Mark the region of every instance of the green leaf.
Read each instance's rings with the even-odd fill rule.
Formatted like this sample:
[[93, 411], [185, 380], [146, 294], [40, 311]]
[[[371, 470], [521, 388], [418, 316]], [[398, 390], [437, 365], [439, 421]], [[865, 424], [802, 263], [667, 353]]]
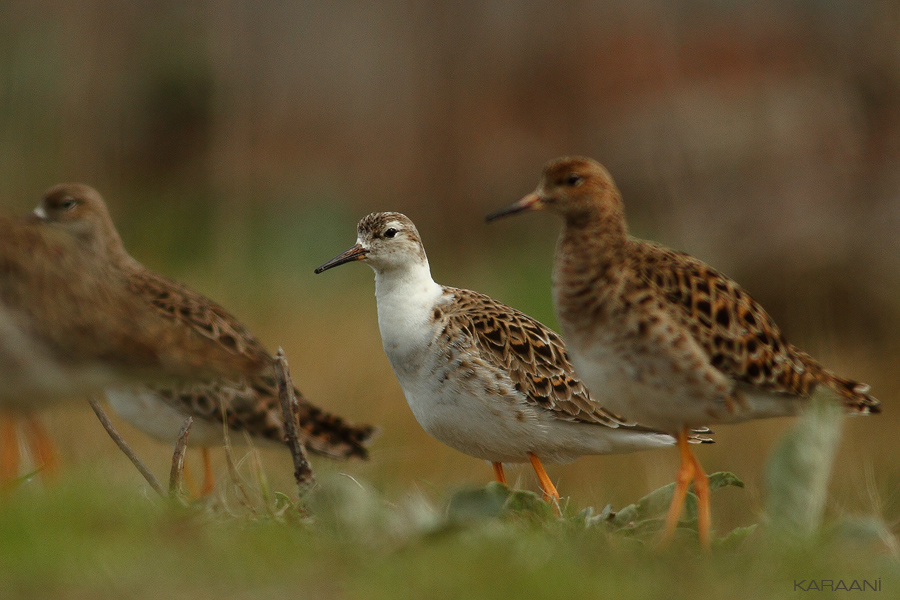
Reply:
[[[614, 530], [627, 531], [628, 535], [634, 535], [639, 536], [657, 532], [662, 528], [665, 516], [670, 506], [675, 486], [674, 481], [651, 492], [642, 498], [636, 503], [625, 507], [609, 517], [607, 521]], [[690, 490], [686, 496], [682, 515], [679, 521], [679, 528], [697, 531], [697, 496]], [[729, 486], [743, 487], [743, 483], [735, 474], [728, 472], [717, 472], [708, 476], [710, 492]]]
[[601, 523], [608, 522], [613, 516], [611, 505], [607, 504], [597, 515], [595, 512], [595, 508], [588, 506], [574, 516], [570, 517], [569, 522], [573, 525], [577, 527], [589, 528]]
[[458, 522], [469, 522], [499, 517], [511, 493], [507, 486], [496, 482], [491, 482], [486, 487], [461, 490], [452, 495], [447, 508], [447, 520]]
[[733, 530], [723, 537], [713, 540], [713, 547], [722, 551], [732, 551], [738, 549], [744, 542], [757, 528], [758, 524], [754, 524], [744, 527], [738, 527]]
[[734, 473], [728, 472], [717, 472], [708, 475], [710, 492], [712, 492], [725, 487], [736, 487], [743, 488], [744, 484], [742, 480], [737, 477]]
[[533, 492], [525, 490], [519, 490], [510, 493], [503, 508], [504, 513], [508, 512], [526, 514], [526, 515], [536, 517], [542, 520], [553, 520], [555, 516], [551, 505], [545, 501], [537, 494]]
[[[671, 502], [676, 483], [670, 483], [647, 494], [636, 503], [625, 507], [611, 517], [610, 522], [615, 529], [633, 525], [638, 522], [665, 515]], [[689, 492], [686, 497], [684, 511], [682, 519], [686, 521], [696, 520], [696, 496]]]
[[643, 537], [655, 534], [663, 528], [664, 523], [664, 519], [658, 518], [653, 518], [629, 523], [618, 532], [634, 537]]

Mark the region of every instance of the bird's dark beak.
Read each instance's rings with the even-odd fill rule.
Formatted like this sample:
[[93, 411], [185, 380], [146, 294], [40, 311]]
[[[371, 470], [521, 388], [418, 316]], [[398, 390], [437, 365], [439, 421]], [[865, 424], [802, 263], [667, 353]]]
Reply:
[[350, 262], [363, 260], [368, 253], [368, 250], [363, 248], [360, 244], [357, 244], [346, 251], [323, 264], [314, 270], [315, 274], [319, 274], [331, 268]]
[[487, 215], [486, 220], [489, 222], [498, 218], [526, 211], [539, 210], [544, 207], [544, 202], [540, 195], [533, 191], [522, 198], [518, 202]]

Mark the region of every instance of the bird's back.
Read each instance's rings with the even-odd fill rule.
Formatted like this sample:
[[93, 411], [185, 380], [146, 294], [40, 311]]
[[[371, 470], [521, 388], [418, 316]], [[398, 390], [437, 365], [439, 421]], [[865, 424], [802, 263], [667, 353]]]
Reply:
[[802, 398], [807, 398], [819, 383], [832, 388], [844, 401], [848, 409], [857, 412], [878, 412], [878, 401], [867, 394], [868, 386], [839, 377], [828, 371], [809, 355], [789, 343], [771, 316], [737, 283], [696, 258], [647, 241], [630, 238], [626, 256], [637, 281], [651, 289], [662, 301], [669, 313], [705, 352], [711, 365], [744, 388]]

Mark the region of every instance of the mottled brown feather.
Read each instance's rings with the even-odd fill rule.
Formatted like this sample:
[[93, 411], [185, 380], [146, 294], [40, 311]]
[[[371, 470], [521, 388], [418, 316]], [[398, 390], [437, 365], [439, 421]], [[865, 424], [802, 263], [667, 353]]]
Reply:
[[125, 269], [127, 286], [130, 291], [146, 301], [164, 317], [171, 320], [173, 327], [187, 327], [193, 334], [212, 341], [217, 350], [224, 351], [245, 361], [249, 365], [271, 363], [272, 357], [251, 333], [221, 306], [206, 297], [175, 281], [146, 269], [138, 263], [133, 262]]
[[[183, 413], [214, 423], [226, 422], [230, 429], [237, 431], [245, 431], [254, 436], [279, 442], [285, 441], [285, 428], [275, 379], [267, 374], [240, 382], [221, 379], [214, 382], [200, 382], [175, 388], [154, 386], [153, 390], [168, 404]], [[298, 402], [298, 423], [301, 440], [309, 451], [335, 459], [368, 458], [367, 446], [377, 429], [371, 426], [360, 426], [349, 423], [339, 416], [327, 412], [313, 404], [295, 387], [294, 391]]]
[[[100, 195], [91, 188], [78, 184], [65, 184], [48, 190], [39, 208], [43, 220], [34, 219], [19, 237], [44, 250], [35, 276], [23, 263], [24, 249], [14, 255], [20, 262], [13, 262], [0, 244], [0, 268], [19, 276], [0, 278], [0, 299], [28, 312], [34, 324], [45, 318], [40, 331], [60, 353], [88, 353], [113, 363], [182, 365], [175, 372], [185, 383], [151, 385], [161, 398], [184, 413], [214, 421], [264, 437], [284, 440], [282, 417], [273, 375], [273, 359], [260, 342], [224, 308], [186, 286], [150, 271], [127, 254]], [[301, 431], [307, 434], [303, 441], [314, 452], [337, 458], [368, 455], [365, 446], [375, 429], [351, 424], [314, 406], [298, 392]], [[65, 292], [57, 289], [61, 283], [71, 284]]]
[[845, 400], [848, 409], [856, 411], [878, 411], [878, 401], [865, 393], [867, 386], [837, 377], [825, 369], [814, 359], [788, 342], [770, 315], [738, 284], [692, 256], [646, 241], [629, 238], [627, 251], [628, 263], [641, 280], [667, 301], [666, 306], [708, 354], [710, 364], [731, 378], [758, 389], [807, 398], [820, 382], [832, 388]]
[[581, 381], [576, 377], [562, 340], [559, 335], [529, 316], [486, 295], [474, 291], [444, 287], [455, 300], [440, 306], [446, 330], [466, 330], [478, 345], [477, 357], [488, 362], [493, 370], [500, 369], [509, 376], [516, 389], [525, 395], [529, 402], [547, 410], [561, 420], [601, 424], [612, 427], [640, 427], [632, 424], [608, 411], [592, 399]]

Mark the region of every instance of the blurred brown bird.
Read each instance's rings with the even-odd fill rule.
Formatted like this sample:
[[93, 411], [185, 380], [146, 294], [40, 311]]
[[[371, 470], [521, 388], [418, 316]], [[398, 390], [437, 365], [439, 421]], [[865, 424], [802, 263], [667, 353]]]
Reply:
[[[272, 357], [248, 330], [219, 305], [182, 285], [146, 269], [126, 252], [101, 196], [89, 186], [65, 183], [49, 190], [31, 218], [0, 220], [0, 299], [24, 333], [65, 368], [96, 368], [103, 374], [71, 389], [77, 393], [100, 387], [123, 391], [138, 381], [147, 385], [162, 411], [174, 410], [199, 420], [228, 425], [257, 436], [283, 441], [281, 408], [274, 396]], [[375, 429], [368, 426], [355, 426], [312, 405], [298, 392], [301, 431], [310, 450], [336, 458], [367, 457], [366, 445]], [[64, 395], [60, 394], [30, 395], [19, 393], [4, 402], [6, 407], [39, 408], [41, 400]], [[176, 437], [180, 421], [171, 434]]]
[[[191, 378], [203, 375], [246, 376], [269, 369], [269, 355], [260, 348], [231, 348], [160, 311], [148, 298], [138, 292], [126, 266], [130, 262], [139, 267], [125, 252], [98, 194], [86, 186], [71, 186], [73, 191], [90, 190], [84, 197], [100, 201], [89, 210], [69, 198], [62, 186], [50, 191], [36, 214], [22, 219], [0, 217], [0, 303], [11, 322], [33, 346], [48, 354], [63, 369], [78, 369], [78, 373], [100, 372], [95, 383], [85, 382], [94, 389], [105, 384], [105, 380]], [[0, 392], [0, 403], [14, 408], [20, 398], [24, 408], [35, 408], [37, 403], [72, 393], [67, 389], [31, 396], [24, 381], [22, 390], [7, 385]], [[43, 205], [70, 211], [64, 218], [52, 208], [53, 222]]]
[[173, 328], [171, 321], [130, 290], [119, 272], [112, 266], [110, 249], [98, 243], [90, 227], [68, 228], [47, 225], [36, 215], [23, 218], [0, 217], [0, 332], [0, 371], [4, 384], [0, 389], [0, 407], [7, 415], [0, 426], [3, 441], [0, 447], [0, 480], [9, 481], [17, 474], [19, 461], [15, 421], [26, 414], [27, 432], [36, 462], [50, 469], [55, 462], [55, 450], [39, 421], [32, 413], [53, 402], [102, 390], [106, 386], [122, 382], [219, 375], [238, 376], [259, 372], [268, 367], [265, 354], [249, 358], [222, 351], [212, 341], [183, 328]]

